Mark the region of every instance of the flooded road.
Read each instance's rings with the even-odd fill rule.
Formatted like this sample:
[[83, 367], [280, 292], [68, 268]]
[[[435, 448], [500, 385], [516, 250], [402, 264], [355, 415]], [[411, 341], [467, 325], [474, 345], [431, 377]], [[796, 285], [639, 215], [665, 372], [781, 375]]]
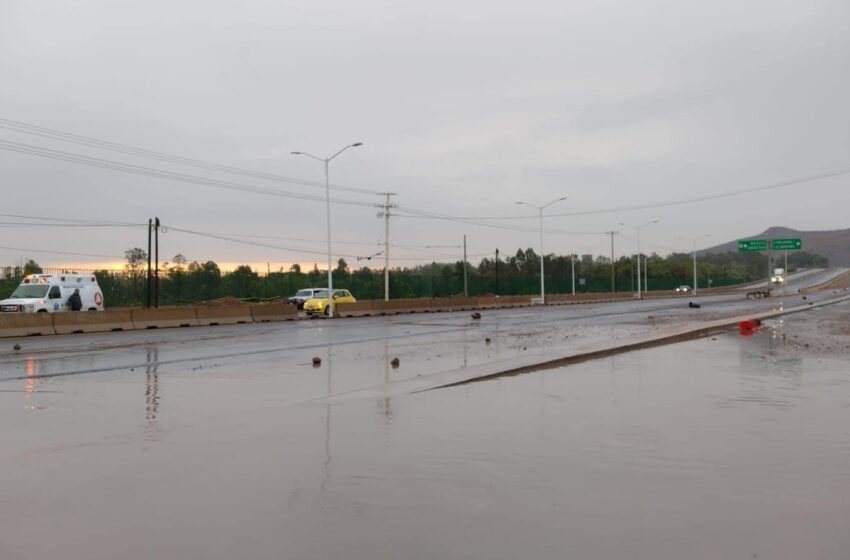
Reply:
[[[532, 373], [411, 394], [338, 403], [293, 403], [303, 396], [331, 393], [353, 384], [348, 376], [416, 375], [400, 347], [415, 353], [415, 341], [387, 342], [386, 356], [402, 354], [402, 366], [394, 371], [383, 356], [384, 340], [352, 351], [343, 346], [308, 351], [323, 356], [322, 367], [275, 365], [278, 356], [220, 360], [222, 365], [194, 370], [186, 364], [161, 364], [153, 354], [137, 369], [41, 378], [35, 358], [20, 365], [34, 374], [0, 383], [0, 473], [0, 559], [283, 558], [630, 558], [673, 559], [758, 558], [817, 559], [846, 558], [850, 543], [850, 395], [850, 304], [840, 304], [774, 320], [749, 337], [732, 330], [710, 337]], [[475, 337], [466, 359], [495, 351]], [[444, 353], [456, 359], [459, 346]]]

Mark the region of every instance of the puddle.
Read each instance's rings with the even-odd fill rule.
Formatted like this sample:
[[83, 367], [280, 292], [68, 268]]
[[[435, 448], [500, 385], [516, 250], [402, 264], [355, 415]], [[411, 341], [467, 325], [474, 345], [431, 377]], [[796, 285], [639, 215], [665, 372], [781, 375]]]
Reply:
[[[199, 384], [197, 378], [164, 375], [154, 367], [114, 383], [83, 379], [44, 396], [50, 409], [27, 415], [7, 431], [1, 455], [3, 559], [46, 558], [61, 550], [63, 558], [340, 558], [353, 559], [402, 558], [502, 559], [533, 558], [770, 559], [844, 558], [850, 545], [850, 430], [850, 377], [846, 353], [808, 352], [799, 339], [812, 319], [792, 317], [770, 323], [746, 338], [735, 329], [717, 336], [612, 356], [564, 367], [398, 397], [286, 408], [286, 393], [256, 389], [256, 378], [210, 377], [215, 386]], [[309, 366], [289, 383], [337, 383], [326, 364], [318, 371]], [[78, 443], [41, 445], [55, 433]], [[348, 365], [337, 359], [333, 371], [343, 373]], [[402, 353], [400, 371], [410, 366]], [[44, 380], [49, 389], [60, 381]]]

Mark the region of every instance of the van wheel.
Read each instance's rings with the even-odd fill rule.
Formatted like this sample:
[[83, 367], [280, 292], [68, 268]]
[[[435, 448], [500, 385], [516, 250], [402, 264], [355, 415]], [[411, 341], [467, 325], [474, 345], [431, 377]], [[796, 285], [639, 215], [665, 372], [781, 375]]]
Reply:
[[95, 308], [89, 308], [88, 311], [97, 311], [97, 309]]
[[324, 313], [325, 316], [329, 316], [330, 308], [330, 306], [326, 306], [323, 313]]
[[40, 309], [39, 308], [38, 313], [45, 313], [48, 311], [45, 309]]

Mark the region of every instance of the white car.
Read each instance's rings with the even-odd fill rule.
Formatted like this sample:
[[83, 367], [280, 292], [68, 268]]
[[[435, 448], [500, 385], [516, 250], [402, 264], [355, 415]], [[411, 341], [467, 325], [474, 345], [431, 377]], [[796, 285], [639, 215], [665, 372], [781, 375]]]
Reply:
[[297, 291], [295, 295], [287, 299], [288, 303], [297, 306], [299, 310], [303, 308], [305, 302], [316, 297], [317, 292], [324, 290], [328, 290], [325, 288], [305, 288]]
[[685, 293], [690, 292], [691, 288], [687, 285], [682, 285], [678, 287], [677, 287], [675, 291], [681, 293]]

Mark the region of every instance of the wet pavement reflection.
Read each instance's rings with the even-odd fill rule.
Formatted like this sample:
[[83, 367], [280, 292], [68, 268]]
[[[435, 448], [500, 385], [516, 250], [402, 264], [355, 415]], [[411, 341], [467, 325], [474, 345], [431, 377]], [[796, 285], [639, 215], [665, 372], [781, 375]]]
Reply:
[[[0, 557], [11, 560], [56, 557], [75, 559], [138, 558], [458, 558], [465, 559], [574, 558], [590, 559], [845, 558], [850, 545], [850, 377], [846, 353], [807, 352], [796, 340], [803, 318], [789, 317], [770, 322], [746, 337], [734, 329], [715, 336], [547, 370], [405, 395], [349, 401], [293, 404], [292, 395], [331, 394], [349, 385], [348, 375], [369, 375], [371, 383], [385, 383], [408, 365], [409, 342], [387, 339], [370, 343], [368, 358], [331, 344], [310, 351], [322, 359], [321, 367], [287, 368], [273, 361], [195, 372], [163, 367], [156, 343], [144, 348], [144, 369], [108, 375], [44, 379], [56, 393], [35, 391], [39, 378], [24, 379], [25, 399], [44, 408], [25, 416], [0, 408], [2, 490], [0, 494]], [[458, 368], [467, 360], [481, 337], [461, 336], [453, 341]], [[25, 366], [35, 374], [40, 364], [34, 359]], [[398, 371], [389, 364], [400, 355]]]

